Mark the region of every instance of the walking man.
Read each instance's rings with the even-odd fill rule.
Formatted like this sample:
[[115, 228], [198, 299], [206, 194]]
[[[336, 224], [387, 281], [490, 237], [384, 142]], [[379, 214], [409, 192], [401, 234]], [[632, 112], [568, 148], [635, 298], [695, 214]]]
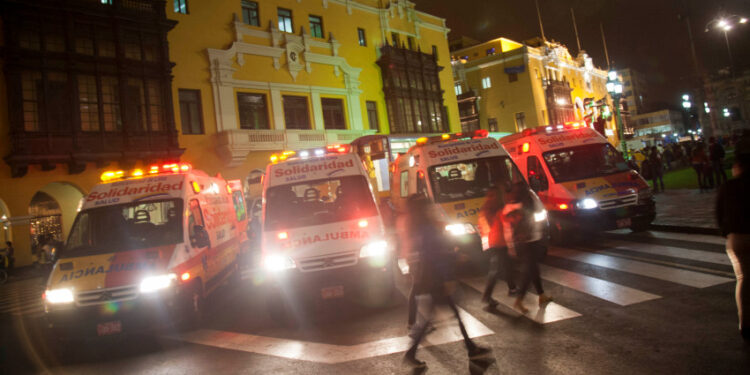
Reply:
[[504, 188], [494, 187], [488, 191], [486, 200], [480, 211], [478, 221], [478, 225], [482, 240], [483, 249], [489, 253], [490, 257], [490, 267], [486, 286], [481, 300], [486, 304], [488, 308], [494, 308], [499, 304], [496, 300], [492, 298], [493, 291], [499, 277], [502, 268], [508, 287], [508, 294], [512, 296], [518, 292], [513, 277], [513, 266], [512, 261], [508, 254], [508, 250], [504, 236], [502, 216], [502, 210], [504, 206]]
[[750, 286], [744, 284], [744, 275], [750, 271], [750, 215], [750, 196], [746, 193], [750, 192], [750, 148], [739, 143], [735, 150], [736, 160], [732, 170], [734, 178], [722, 185], [717, 195], [716, 212], [717, 220], [723, 235], [727, 237], [726, 246], [726, 251], [731, 261], [736, 277], [736, 285], [735, 296], [738, 314], [740, 332], [744, 340], [750, 344]]
[[436, 304], [445, 304], [452, 310], [457, 320], [470, 359], [478, 358], [490, 353], [489, 349], [478, 346], [470, 339], [461, 319], [457, 308], [452, 299], [452, 292], [455, 288], [454, 264], [455, 260], [452, 247], [445, 233], [444, 226], [432, 213], [431, 203], [425, 198], [409, 198], [408, 222], [411, 229], [411, 250], [417, 252], [419, 257], [418, 266], [413, 273], [416, 295], [428, 297], [430, 302], [424, 318], [414, 329], [411, 345], [404, 357], [404, 362], [413, 367], [426, 367], [425, 362], [418, 360], [415, 356], [419, 345], [426, 334], [430, 325], [434, 309]]

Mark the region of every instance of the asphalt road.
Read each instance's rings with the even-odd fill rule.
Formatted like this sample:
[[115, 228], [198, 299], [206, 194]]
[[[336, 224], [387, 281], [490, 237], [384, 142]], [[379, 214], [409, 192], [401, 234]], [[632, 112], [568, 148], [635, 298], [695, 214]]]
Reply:
[[[538, 308], [534, 295], [528, 295], [527, 304], [532, 310], [524, 316], [512, 309], [505, 285], [499, 282], [495, 295], [501, 303], [496, 311], [486, 311], [479, 300], [483, 276], [463, 275], [459, 284], [457, 300], [468, 331], [477, 343], [493, 349], [487, 358], [469, 362], [455, 322], [444, 310], [436, 317], [435, 328], [416, 356], [427, 362], [429, 374], [547, 374], [683, 374], [687, 373], [750, 374], [750, 346], [743, 344], [737, 330], [733, 274], [719, 237], [654, 232], [636, 235], [623, 232], [589, 238], [575, 246], [551, 248], [542, 268], [545, 290], [555, 301], [544, 308]], [[269, 316], [262, 297], [262, 281], [251, 276], [238, 287], [226, 286], [209, 299], [206, 319], [197, 330], [188, 332], [166, 331], [147, 336], [120, 336], [80, 343], [62, 345], [43, 335], [40, 280], [19, 281], [0, 286], [0, 373], [126, 374], [141, 373], [168, 374], [223, 374], [227, 373], [280, 374], [406, 374], [414, 372], [400, 362], [409, 342], [406, 326], [406, 298], [397, 291], [385, 305], [372, 308], [362, 301], [341, 299], [295, 307], [294, 317], [282, 322]], [[402, 292], [408, 288], [404, 279], [398, 279], [398, 287]]]

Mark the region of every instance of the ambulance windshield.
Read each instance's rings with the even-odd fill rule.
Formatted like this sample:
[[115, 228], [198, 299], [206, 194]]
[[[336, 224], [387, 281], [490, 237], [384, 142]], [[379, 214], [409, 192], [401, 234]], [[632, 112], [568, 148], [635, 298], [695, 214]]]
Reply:
[[603, 143], [599, 144], [592, 144], [551, 151], [542, 154], [552, 176], [556, 182], [564, 182], [584, 179], [629, 171], [629, 167], [618, 151], [608, 143]]
[[137, 202], [93, 208], [82, 211], [77, 216], [70, 233], [64, 251], [61, 255], [65, 257], [117, 252], [176, 244], [183, 241], [182, 218], [182, 201], [178, 199], [143, 202]]
[[266, 194], [266, 211], [265, 230], [276, 230], [318, 225], [369, 217], [378, 215], [374, 200], [367, 181], [363, 175], [300, 182], [293, 184], [282, 185], [269, 188]]
[[448, 202], [467, 199], [484, 197], [491, 186], [510, 186], [517, 183], [526, 183], [509, 156], [498, 156], [500, 157], [483, 158], [436, 166], [429, 168], [429, 174], [436, 202]]

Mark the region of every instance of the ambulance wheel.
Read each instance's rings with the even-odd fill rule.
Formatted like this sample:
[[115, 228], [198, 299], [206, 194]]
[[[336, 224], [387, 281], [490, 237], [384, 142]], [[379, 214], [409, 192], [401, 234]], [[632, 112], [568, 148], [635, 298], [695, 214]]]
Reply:
[[648, 231], [650, 228], [650, 222], [648, 221], [634, 221], [631, 226], [630, 230], [635, 233]]
[[281, 324], [285, 324], [288, 319], [288, 310], [286, 305], [283, 299], [280, 295], [268, 295], [265, 300], [267, 312], [271, 321]]
[[198, 328], [203, 318], [204, 310], [204, 301], [202, 283], [198, 280], [196, 280], [185, 294], [183, 304], [184, 302], [184, 321], [183, 328], [187, 330]]

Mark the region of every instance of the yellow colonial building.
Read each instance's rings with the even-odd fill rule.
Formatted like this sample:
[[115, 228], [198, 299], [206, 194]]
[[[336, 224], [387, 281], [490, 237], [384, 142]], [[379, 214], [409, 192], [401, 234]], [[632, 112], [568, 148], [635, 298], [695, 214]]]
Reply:
[[[454, 76], [454, 91], [458, 95], [462, 126], [466, 129], [483, 128], [493, 132], [512, 133], [540, 125], [559, 124], [572, 121], [589, 121], [600, 117], [599, 113], [607, 109], [603, 104], [610, 103], [606, 89], [607, 72], [594, 66], [591, 58], [583, 51], [576, 58], [572, 57], [566, 47], [558, 43], [537, 38], [521, 43], [504, 38], [498, 38], [487, 42], [470, 45], [455, 45], [452, 53]], [[617, 133], [613, 116], [602, 128], [611, 142], [615, 142]]]
[[0, 164], [0, 241], [13, 241], [18, 265], [31, 264], [34, 251], [44, 239], [65, 240], [80, 201], [106, 170], [180, 159], [207, 173], [242, 179], [252, 170], [264, 168], [271, 153], [286, 149], [300, 149], [350, 141], [362, 135], [377, 133], [418, 134], [460, 130], [445, 20], [419, 11], [408, 0], [100, 0], [40, 1], [0, 0], [1, 44], [5, 52], [0, 59], [0, 150], [5, 162]]

